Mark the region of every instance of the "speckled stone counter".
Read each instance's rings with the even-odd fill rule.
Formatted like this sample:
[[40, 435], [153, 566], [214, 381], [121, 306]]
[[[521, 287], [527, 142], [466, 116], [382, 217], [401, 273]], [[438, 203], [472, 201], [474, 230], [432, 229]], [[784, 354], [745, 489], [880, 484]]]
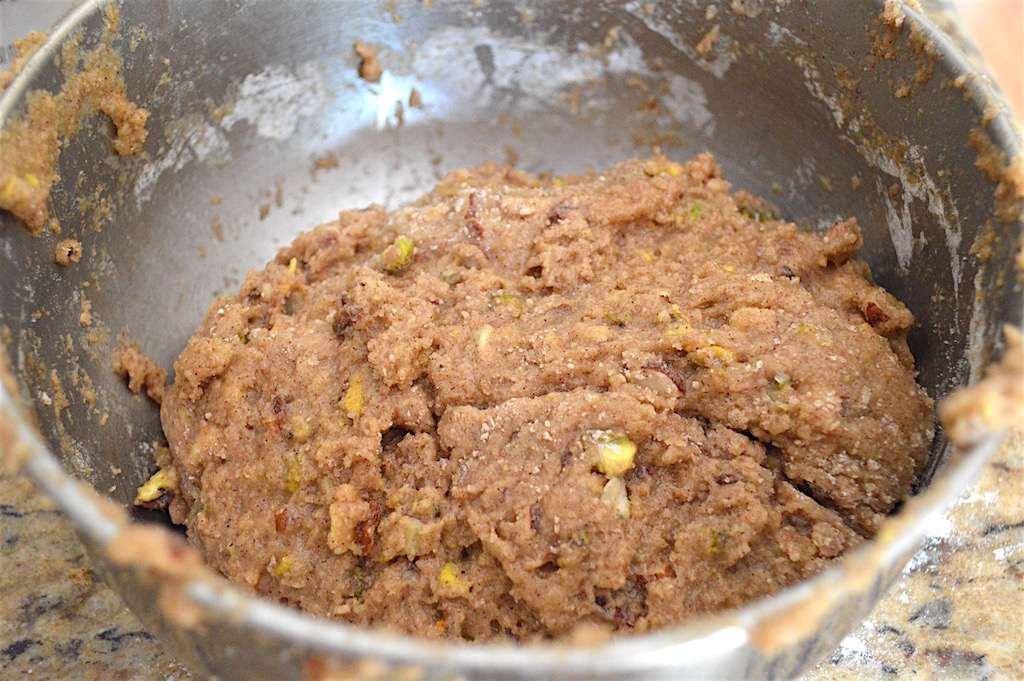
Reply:
[[1015, 433], [991, 460], [970, 490], [960, 497], [941, 521], [935, 524], [901, 576], [868, 617], [842, 643], [829, 659], [803, 679], [821, 681], [828, 679], [1024, 679], [1024, 433]]
[[[829, 679], [960, 679], [971, 680], [1024, 679], [1024, 433], [1017, 433], [994, 457], [975, 484], [934, 527], [898, 581], [861, 625], [844, 640], [831, 657], [802, 678], [817, 681]], [[111, 590], [96, 578], [68, 520], [26, 478], [0, 476], [0, 679], [180, 679], [197, 678], [139, 624]]]

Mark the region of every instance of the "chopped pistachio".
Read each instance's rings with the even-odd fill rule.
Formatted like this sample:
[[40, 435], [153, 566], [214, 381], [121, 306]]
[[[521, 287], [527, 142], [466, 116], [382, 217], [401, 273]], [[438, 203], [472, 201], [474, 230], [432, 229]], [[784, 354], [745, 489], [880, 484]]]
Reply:
[[522, 298], [519, 294], [513, 291], [508, 291], [500, 289], [492, 294], [492, 299], [495, 304], [507, 307], [515, 317], [521, 316], [523, 304]]
[[521, 301], [521, 296], [517, 293], [513, 291], [507, 291], [503, 289], [500, 289], [492, 294], [494, 302], [502, 305], [519, 302]]
[[459, 568], [453, 563], [445, 563], [437, 577], [437, 581], [443, 584], [451, 584], [459, 579]]
[[354, 419], [360, 415], [365, 404], [365, 391], [362, 376], [356, 375], [350, 379], [348, 387], [343, 398], [342, 406], [345, 413], [349, 418]]
[[441, 279], [450, 286], [455, 286], [463, 281], [464, 277], [463, 273], [457, 270], [447, 270], [441, 274]]
[[404, 543], [406, 556], [410, 560], [421, 554], [422, 546], [422, 537], [425, 526], [423, 522], [410, 516], [401, 516], [402, 524], [404, 532]]
[[160, 469], [155, 473], [137, 490], [136, 503], [147, 503], [155, 501], [162, 496], [168, 491], [172, 490], [174, 486], [168, 469]]
[[626, 488], [624, 482], [619, 477], [612, 477], [604, 486], [601, 499], [602, 503], [609, 505], [621, 516], [625, 518], [630, 518], [630, 505]]
[[715, 345], [704, 349], [707, 353], [716, 359], [724, 361], [730, 361], [734, 360], [736, 356], [734, 352], [725, 348]]
[[309, 440], [312, 433], [312, 427], [301, 415], [297, 414], [291, 417], [290, 422], [289, 438], [295, 442], [301, 444]]
[[688, 213], [691, 220], [696, 220], [702, 217], [703, 213], [703, 204], [699, 201], [695, 201], [691, 206]]
[[371, 578], [365, 572], [362, 568], [357, 567], [349, 569], [346, 573], [345, 576], [351, 584], [352, 590], [348, 597], [358, 599], [363, 597], [372, 584]]
[[605, 319], [610, 323], [618, 327], [622, 327], [626, 326], [626, 317], [622, 313], [616, 312], [612, 312], [605, 315]]
[[649, 252], [643, 249], [640, 249], [639, 252], [646, 262], [650, 263], [654, 261], [654, 256]]
[[287, 553], [278, 559], [271, 571], [275, 577], [282, 577], [294, 568], [294, 562], [291, 555]]
[[659, 311], [655, 316], [655, 322], [659, 324], [664, 324], [670, 322], [686, 321], [686, 316], [678, 304], [672, 304], [669, 309]]
[[294, 257], [290, 259], [288, 267], [291, 273], [296, 273], [297, 269], [297, 258]]
[[285, 479], [285, 492], [292, 494], [299, 488], [299, 477], [302, 472], [302, 464], [299, 463], [299, 458], [295, 457], [288, 465], [288, 475]]
[[668, 337], [675, 337], [685, 335], [693, 331], [693, 327], [685, 323], [681, 323], [670, 328], [664, 333]]
[[599, 471], [611, 477], [617, 477], [622, 475], [632, 468], [637, 450], [637, 446], [624, 435], [600, 431], [593, 436], [597, 445], [599, 458], [596, 465]]
[[825, 345], [831, 345], [831, 337], [828, 331], [819, 328], [812, 325], [805, 324], [801, 324], [797, 326], [796, 334], [798, 337], [803, 336], [808, 336], [812, 337], [817, 341]]
[[729, 538], [729, 534], [726, 532], [709, 529], [708, 549], [710, 553], [717, 553], [723, 549]]
[[716, 345], [709, 345], [695, 349], [687, 354], [687, 359], [697, 364], [705, 367], [715, 364], [724, 364], [733, 362], [736, 358], [736, 354], [732, 351]]
[[663, 175], [668, 175], [676, 177], [682, 174], [683, 170], [683, 166], [677, 163], [669, 161], [654, 161], [644, 164], [643, 171], [647, 176], [652, 177]]
[[301, 462], [299, 456], [295, 456], [290, 460], [285, 481], [285, 490], [289, 493], [294, 493], [298, 488], [301, 475]]
[[469, 593], [471, 585], [469, 581], [463, 576], [460, 568], [452, 562], [448, 562], [442, 568], [438, 577], [438, 584], [441, 594], [448, 597], [464, 597]]
[[38, 177], [31, 173], [27, 173], [21, 178], [17, 178], [12, 176], [6, 185], [3, 192], [3, 198], [7, 200], [11, 199], [20, 190], [23, 195], [27, 191], [24, 186], [26, 184], [32, 189], [39, 189], [40, 183]]
[[393, 273], [398, 271], [405, 267], [415, 252], [415, 245], [413, 241], [406, 237], [402, 236], [384, 250], [382, 257], [382, 266], [384, 270]]

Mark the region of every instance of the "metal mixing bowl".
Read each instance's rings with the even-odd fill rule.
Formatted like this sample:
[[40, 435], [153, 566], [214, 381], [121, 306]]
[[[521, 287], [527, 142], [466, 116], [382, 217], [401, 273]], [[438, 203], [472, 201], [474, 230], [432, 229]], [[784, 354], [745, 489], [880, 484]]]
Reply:
[[[0, 324], [12, 371], [0, 393], [0, 447], [19, 460], [76, 523], [97, 567], [145, 624], [194, 668], [226, 678], [295, 679], [327, 673], [342, 678], [674, 678], [786, 677], [826, 655], [883, 593], [920, 539], [923, 523], [965, 485], [997, 444], [995, 437], [952, 461], [941, 433], [922, 489], [870, 542], [815, 579], [745, 608], [664, 631], [589, 647], [559, 642], [526, 646], [440, 644], [322, 621], [245, 594], [223, 581], [190, 572], [110, 560], [109, 548], [140, 520], [161, 521], [159, 515], [134, 509], [130, 525], [75, 477], [127, 508], [152, 468], [152, 443], [161, 436], [156, 407], [126, 390], [110, 368], [110, 355], [122, 335], [168, 367], [216, 294], [236, 289], [247, 268], [258, 268], [298, 233], [346, 208], [378, 201], [392, 207], [423, 192], [448, 169], [511, 156], [528, 172], [575, 172], [648, 152], [654, 143], [679, 161], [705, 148], [714, 152], [734, 186], [771, 199], [791, 219], [813, 230], [849, 214], [859, 217], [874, 278], [907, 304], [918, 318], [910, 340], [925, 388], [937, 399], [975, 378], [1000, 350], [1002, 323], [1020, 324], [1024, 298], [1012, 258], [1020, 238], [1019, 204], [1012, 204], [1009, 223], [996, 217], [995, 180], [977, 167], [970, 132], [983, 130], [1008, 160], [1021, 153], [1021, 140], [1003, 103], [950, 42], [923, 17], [908, 9], [884, 22], [882, 1], [672, 2], [325, 2], [138, 0], [121, 6], [120, 46], [129, 97], [151, 111], [144, 155], [120, 160], [110, 152], [108, 122], [98, 116], [62, 149], [52, 206], [64, 233], [84, 243], [85, 259], [69, 269], [53, 265], [54, 234], [33, 238], [6, 214], [0, 232]], [[0, 101], [0, 124], [21, 115], [28, 91], [59, 88], [64, 77], [54, 58], [74, 35], [88, 48], [100, 39], [105, 1], [85, 1], [63, 20]], [[352, 45], [357, 38], [380, 47], [385, 74], [376, 85], [360, 80]], [[55, 376], [67, 394], [68, 406], [54, 409]], [[84, 299], [91, 305], [92, 325], [79, 324]], [[422, 96], [422, 107], [408, 106], [413, 88]], [[718, 39], [700, 42], [717, 25]]]

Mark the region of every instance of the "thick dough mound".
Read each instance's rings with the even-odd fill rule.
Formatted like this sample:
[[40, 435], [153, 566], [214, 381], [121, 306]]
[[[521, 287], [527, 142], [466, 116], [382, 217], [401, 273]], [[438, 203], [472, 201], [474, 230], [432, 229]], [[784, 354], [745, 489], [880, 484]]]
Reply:
[[866, 265], [852, 259], [863, 242], [855, 220], [840, 221], [824, 234], [805, 234], [744, 192], [731, 193], [710, 154], [679, 165], [657, 155], [579, 177], [540, 179], [491, 164], [454, 172], [410, 208], [352, 210], [300, 237], [261, 272], [250, 272], [240, 293], [217, 300], [178, 361], [161, 410], [177, 488], [169, 510], [215, 567], [240, 585], [320, 615], [432, 637], [532, 639], [570, 634], [578, 624], [605, 626], [617, 633], [646, 631], [761, 597], [813, 574], [877, 528], [879, 520], [905, 496], [928, 456], [932, 435], [932, 402], [917, 384], [905, 336], [914, 318], [902, 304], [871, 282]]

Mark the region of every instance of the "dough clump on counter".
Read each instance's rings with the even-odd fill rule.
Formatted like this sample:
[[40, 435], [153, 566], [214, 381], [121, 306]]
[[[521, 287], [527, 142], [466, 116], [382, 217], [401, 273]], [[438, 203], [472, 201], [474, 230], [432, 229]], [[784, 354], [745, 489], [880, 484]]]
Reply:
[[822, 234], [804, 233], [746, 192], [733, 193], [710, 154], [679, 164], [662, 156], [631, 160], [600, 173], [542, 180], [492, 163], [453, 172], [415, 204], [389, 212], [378, 206], [352, 211], [297, 238], [262, 271], [249, 273], [239, 293], [218, 299], [178, 360], [160, 412], [172, 455], [162, 479], [174, 481], [169, 511], [218, 571], [255, 592], [322, 616], [429, 637], [532, 640], [570, 635], [578, 625], [605, 627], [615, 635], [647, 631], [757, 599], [812, 575], [865, 538], [908, 492], [927, 459], [933, 435], [932, 402], [917, 384], [906, 335], [914, 317], [897, 299], [872, 283], [867, 266], [854, 258], [863, 242], [855, 220], [840, 221]]

